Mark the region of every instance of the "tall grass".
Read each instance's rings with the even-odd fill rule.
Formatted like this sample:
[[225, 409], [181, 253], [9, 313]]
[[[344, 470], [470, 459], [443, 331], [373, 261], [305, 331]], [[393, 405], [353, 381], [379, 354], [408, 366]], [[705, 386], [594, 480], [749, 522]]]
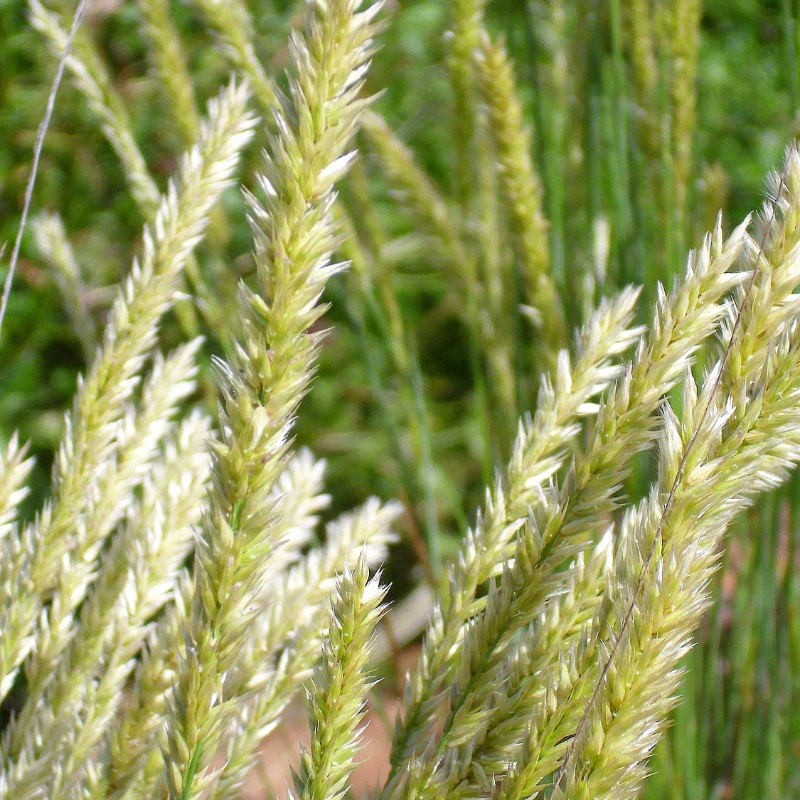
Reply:
[[[426, 581], [436, 594], [418, 664], [408, 681], [381, 797], [617, 797], [642, 796], [677, 798], [791, 796], [800, 790], [800, 642], [796, 546], [800, 493], [788, 471], [797, 459], [797, 152], [789, 150], [757, 224], [735, 226], [757, 203], [761, 177], [796, 131], [800, 54], [796, 9], [741, 0], [733, 13], [713, 0], [538, 0], [522, 5], [476, 0], [426, 0], [380, 9], [343, 0], [263, 3], [143, 0], [91, 16], [70, 53], [71, 90], [57, 110], [39, 187], [41, 207], [7, 319], [0, 418], [10, 440], [2, 460], [3, 604], [0, 682], [7, 710], [0, 795], [9, 797], [236, 797], [264, 739], [305, 682], [313, 737], [294, 782], [297, 795], [342, 797], [356, 756], [363, 702], [371, 683], [366, 664], [384, 590], [367, 572], [382, 560], [393, 598]], [[44, 79], [67, 35], [69, 3], [29, 1], [27, 16], [1, 9], [7, 75], [19, 75], [27, 59]], [[298, 443], [326, 457], [333, 516], [324, 545], [310, 544], [322, 508], [321, 464], [293, 451]], [[0, 153], [19, 165], [26, 126], [18, 118]], [[197, 442], [212, 424], [217, 419], [210, 477]], [[52, 495], [44, 502], [43, 474], [58, 440]], [[65, 424], [53, 412], [77, 388], [77, 401]], [[37, 91], [4, 75], [0, 82], [19, 98]], [[226, 190], [239, 159], [242, 193]], [[28, 451], [10, 436], [14, 426], [33, 442]], [[143, 253], [130, 272], [122, 265], [133, 248]], [[70, 366], [54, 371], [56, 342]]]

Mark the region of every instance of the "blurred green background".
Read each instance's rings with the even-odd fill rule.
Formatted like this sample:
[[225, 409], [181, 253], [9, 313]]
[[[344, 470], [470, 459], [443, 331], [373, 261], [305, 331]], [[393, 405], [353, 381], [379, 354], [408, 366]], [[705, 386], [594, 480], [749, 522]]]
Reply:
[[[800, 4], [795, 0], [540, 0], [493, 0], [484, 11], [491, 34], [504, 37], [513, 60], [549, 226], [550, 269], [564, 302], [568, 328], [575, 329], [600, 297], [631, 281], [645, 286], [640, 307], [644, 320], [658, 280], [667, 284], [722, 209], [728, 230], [762, 202], [765, 174], [777, 163], [800, 123]], [[499, 333], [511, 342], [516, 391], [510, 405], [495, 398], [491, 354], [476, 345], [461, 290], [421, 222], [408, 189], [382, 175], [380, 148], [365, 138], [363, 156], [341, 195], [357, 234], [343, 250], [355, 267], [329, 286], [328, 336], [315, 385], [298, 419], [297, 440], [328, 460], [334, 514], [374, 494], [404, 500], [404, 538], [387, 567], [398, 597], [419, 579], [441, 585], [445, 569], [495, 472], [508, 459], [516, 415], [534, 410], [538, 373], [547, 363], [536, 347], [537, 331], [517, 312]], [[800, 482], [796, 479], [738, 521], [714, 589], [720, 600], [700, 632], [671, 732], [658, 749], [646, 798], [772, 798], [800, 796]], [[513, 250], [493, 233], [508, 231], [479, 165], [466, 163], [450, 58], [451, 4], [446, 0], [393, 1], [369, 88], [383, 92], [375, 106], [412, 152], [459, 225], [459, 235], [483, 274], [505, 269], [512, 310], [521, 294]], [[145, 216], [133, 198], [118, 158], [80, 90], [68, 76], [60, 89], [36, 184], [33, 211], [59, 211], [81, 271], [81, 304], [93, 325], [100, 321], [139, 244]], [[28, 232], [0, 344], [0, 437], [18, 429], [38, 460], [26, 513], [32, 516], [47, 496], [52, 459], [86, 354], [53, 270]], [[136, 142], [162, 191], [186, 143], [179, 116], [170, 106], [146, 24], [146, 2], [95, 0], [81, 35], [107, 68], [111, 89], [125, 106]], [[15, 239], [35, 136], [55, 69], [55, 59], [44, 36], [30, 27], [24, 1], [0, 0], [0, 243]], [[214, 319], [227, 319], [236, 279], [251, 279], [250, 239], [241, 196], [231, 189], [198, 256], [198, 275], [219, 305], [216, 316], [187, 299], [163, 325], [163, 347], [200, 332], [206, 337], [206, 354], [226, 350], [230, 336]], [[215, 94], [232, 69], [218, 34], [191, 1], [167, 4], [187, 60], [198, 108]], [[298, 18], [295, 2], [248, 0], [256, 51], [269, 72], [287, 63], [286, 37]], [[249, 152], [242, 179], [251, 187], [265, 136]], [[636, 9], [650, 15], [652, 42], [643, 55]], [[629, 490], [634, 499], [645, 487], [651, 463], [644, 457]], [[206, 368], [197, 399], [214, 409], [214, 390]], [[70, 20], [71, 3], [48, 4]]]

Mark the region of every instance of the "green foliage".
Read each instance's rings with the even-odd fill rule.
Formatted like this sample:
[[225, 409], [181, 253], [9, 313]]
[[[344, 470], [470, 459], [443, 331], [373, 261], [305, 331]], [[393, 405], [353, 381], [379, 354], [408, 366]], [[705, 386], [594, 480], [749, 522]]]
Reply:
[[[408, 680], [381, 800], [442, 797], [701, 798], [794, 796], [800, 789], [800, 600], [796, 552], [800, 502], [794, 466], [800, 457], [800, 329], [797, 316], [800, 156], [790, 147], [758, 220], [726, 231], [758, 204], [763, 176], [796, 131], [800, 109], [800, 20], [792, 4], [687, 0], [416, 1], [378, 6], [347, 0], [130, 1], [93, 9], [76, 39], [45, 148], [31, 226], [0, 342], [0, 593], [0, 691], [8, 716], [1, 745], [0, 798], [237, 798], [261, 743], [305, 684], [312, 737], [294, 780], [296, 796], [341, 799], [357, 757], [371, 643], [385, 591], [367, 571], [380, 565], [394, 599], [425, 580], [436, 594], [418, 664]], [[14, 238], [34, 133], [74, 5], [63, 0], [0, 2], [0, 241]], [[321, 513], [329, 507], [324, 540], [314, 541]]]

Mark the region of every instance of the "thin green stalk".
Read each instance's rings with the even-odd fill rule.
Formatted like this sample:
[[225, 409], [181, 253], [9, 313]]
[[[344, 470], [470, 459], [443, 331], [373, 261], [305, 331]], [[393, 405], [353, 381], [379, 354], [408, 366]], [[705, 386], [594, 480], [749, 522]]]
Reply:
[[[391, 356], [394, 368], [400, 379], [399, 395], [402, 412], [394, 414], [395, 403], [383, 386], [376, 347], [370, 339], [361, 305], [345, 300], [345, 306], [356, 328], [366, 362], [371, 385], [381, 408], [388, 412], [379, 416], [393, 444], [396, 461], [400, 468], [405, 489], [415, 507], [419, 495], [424, 508], [424, 536], [427, 547], [427, 565], [432, 585], [437, 586], [441, 572], [440, 540], [441, 536], [435, 493], [436, 470], [432, 448], [430, 424], [416, 349], [411, 345], [386, 266], [380, 262], [380, 240], [376, 231], [367, 251], [353, 234], [344, 244], [344, 250], [351, 260], [361, 297], [378, 327], [385, 349]], [[409, 464], [401, 442], [403, 435], [402, 422], [410, 425], [415, 446], [413, 464]], [[367, 197], [357, 196], [356, 205], [361, 217], [369, 214]], [[377, 292], [372, 284], [377, 282]], [[361, 195], [357, 190], [352, 195]]]
[[145, 24], [145, 30], [150, 42], [149, 54], [161, 83], [167, 93], [169, 112], [179, 127], [183, 142], [188, 144], [196, 139], [200, 124], [192, 78], [186, 61], [185, 50], [176, 27], [170, 15], [168, 0], [139, 0], [139, 5]]
[[253, 37], [253, 26], [247, 6], [240, 0], [193, 0], [208, 24], [220, 37], [226, 54], [232, 63], [250, 82], [255, 99], [270, 124], [272, 111], [278, 100], [273, 83], [264, 68], [256, 53]]
[[405, 204], [420, 228], [434, 238], [440, 256], [458, 284], [463, 297], [463, 310], [460, 315], [469, 335], [468, 354], [474, 387], [475, 412], [484, 443], [482, 465], [485, 480], [490, 483], [495, 467], [492, 450], [493, 442], [490, 403], [491, 393], [488, 388], [481, 359], [489, 356], [493, 342], [481, 320], [484, 292], [478, 277], [475, 259], [462, 240], [458, 223], [447, 203], [433, 182], [420, 167], [411, 151], [391, 130], [385, 121], [376, 113], [366, 112], [364, 119], [364, 132], [388, 180], [403, 195]]
[[86, 288], [83, 281], [80, 268], [65, 232], [63, 222], [58, 214], [41, 214], [32, 221], [33, 232], [40, 255], [47, 264], [61, 292], [68, 315], [81, 343], [87, 364], [94, 357], [97, 346], [97, 337], [94, 321], [86, 306], [85, 298]]

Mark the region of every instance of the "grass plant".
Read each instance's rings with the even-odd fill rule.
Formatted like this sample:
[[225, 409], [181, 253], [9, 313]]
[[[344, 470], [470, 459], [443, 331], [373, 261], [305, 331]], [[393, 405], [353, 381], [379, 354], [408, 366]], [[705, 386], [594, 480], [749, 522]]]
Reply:
[[[393, 602], [423, 580], [433, 593], [418, 658], [405, 683], [379, 800], [778, 797], [800, 791], [800, 652], [798, 559], [800, 420], [800, 151], [788, 144], [759, 214], [748, 214], [740, 195], [759, 170], [710, 162], [712, 59], [719, 8], [696, 0], [535, 0], [523, 9], [480, 0], [238, 2], [142, 0], [88, 15], [68, 50], [69, 106], [57, 110], [41, 167], [42, 192], [63, 175], [47, 147], [92, 160], [80, 143], [60, 142], [75, 121], [93, 131], [101, 194], [116, 198], [86, 229], [70, 201], [36, 215], [0, 343], [18, 356], [23, 303], [39, 280], [70, 339], [75, 361], [72, 408], [48, 436], [54, 451], [51, 491], [41, 489], [47, 439], [14, 431], [0, 392], [0, 690], [5, 714], [0, 742], [0, 800], [240, 799], [265, 737], [280, 729], [289, 705], [305, 693], [310, 737], [288, 792], [305, 800], [340, 800], [350, 792], [377, 676], [393, 668], [373, 662], [374, 638]], [[42, 75], [68, 44], [69, 2], [29, 0], [20, 31]], [[787, 2], [778, 17], [789, 114], [799, 110], [796, 13]], [[776, 159], [793, 129], [788, 121], [757, 167]]]

